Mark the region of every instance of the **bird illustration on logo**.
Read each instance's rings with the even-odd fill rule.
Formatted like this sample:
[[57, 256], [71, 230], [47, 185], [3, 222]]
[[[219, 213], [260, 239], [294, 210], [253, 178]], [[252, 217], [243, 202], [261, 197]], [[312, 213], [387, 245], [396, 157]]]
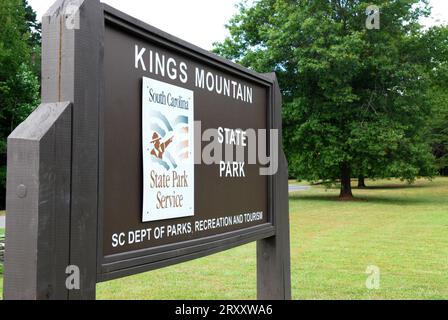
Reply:
[[160, 112], [156, 111], [150, 112], [151, 117], [150, 119], [151, 139], [146, 147], [151, 156], [151, 162], [159, 165], [163, 167], [168, 171], [171, 168], [176, 169], [179, 162], [187, 160], [190, 156], [189, 128], [188, 125], [189, 124], [188, 117], [180, 115], [176, 117], [170, 122], [166, 116]]
[[157, 158], [162, 160], [166, 150], [168, 147], [173, 141], [173, 137], [172, 137], [163, 143], [161, 143], [161, 138], [156, 131], [155, 133], [154, 131], [152, 138], [151, 144], [154, 146], [150, 153], [152, 155]]

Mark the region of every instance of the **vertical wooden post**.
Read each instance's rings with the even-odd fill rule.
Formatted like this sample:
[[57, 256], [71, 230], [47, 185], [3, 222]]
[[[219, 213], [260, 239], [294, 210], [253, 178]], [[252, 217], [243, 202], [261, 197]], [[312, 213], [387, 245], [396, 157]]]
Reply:
[[73, 102], [72, 140], [72, 168], [70, 238], [70, 264], [80, 268], [80, 290], [69, 291], [69, 299], [95, 299], [97, 264], [97, 223], [98, 199], [99, 112], [99, 108], [102, 83], [102, 72], [104, 21], [102, 8], [99, 0], [58, 0], [43, 17], [43, 60], [42, 81], [43, 91], [42, 98], [43, 102], [68, 101]]
[[[97, 266], [98, 173], [99, 139], [99, 107], [102, 88], [102, 71], [104, 24], [103, 11], [99, 0], [58, 0], [43, 17], [42, 52], [42, 104], [8, 139], [8, 176], [6, 256], [5, 269], [5, 299], [95, 299]], [[66, 278], [65, 269], [72, 265], [80, 269], [80, 289], [67, 291], [65, 283]], [[60, 102], [69, 100], [72, 104]]]
[[4, 290], [4, 299], [59, 299], [68, 299], [68, 292], [65, 285], [65, 271], [69, 261], [69, 246], [71, 155], [71, 105], [67, 103], [53, 103], [40, 105], [8, 138], [7, 199], [6, 240]]
[[282, 146], [282, 117], [281, 110], [282, 100], [280, 91], [275, 74], [266, 74], [275, 81], [274, 96], [274, 120], [273, 127], [279, 129], [279, 139], [278, 148], [279, 162], [278, 171], [273, 177], [273, 192], [270, 200], [274, 202], [275, 220], [276, 235], [273, 237], [257, 241], [257, 285], [258, 299], [263, 300], [291, 300], [290, 251], [289, 209], [288, 194], [288, 167]]

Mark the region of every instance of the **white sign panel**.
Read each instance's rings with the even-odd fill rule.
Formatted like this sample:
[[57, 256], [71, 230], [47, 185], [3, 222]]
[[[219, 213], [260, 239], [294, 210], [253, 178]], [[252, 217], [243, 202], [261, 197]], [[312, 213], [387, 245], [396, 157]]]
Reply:
[[177, 86], [143, 77], [142, 110], [143, 160], [143, 222], [156, 221], [184, 217], [194, 216], [194, 92]]

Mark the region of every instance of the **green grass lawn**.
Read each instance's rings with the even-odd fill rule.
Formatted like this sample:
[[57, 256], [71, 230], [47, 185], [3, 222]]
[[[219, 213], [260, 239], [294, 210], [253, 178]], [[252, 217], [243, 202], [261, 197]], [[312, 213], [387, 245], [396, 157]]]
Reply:
[[[368, 190], [353, 190], [359, 201], [341, 202], [337, 200], [338, 190], [334, 189], [327, 190], [322, 186], [313, 187], [311, 190], [293, 193], [290, 198], [292, 291], [294, 299], [448, 299], [448, 178], [439, 178], [431, 182], [422, 180], [411, 186], [399, 181], [368, 181]], [[163, 269], [104, 283], [98, 285], [97, 295], [99, 299], [256, 299], [256, 287], [255, 244], [250, 244], [220, 254]], [[365, 285], [367, 277], [365, 271], [370, 264], [379, 267], [381, 272], [380, 290], [368, 290]]]

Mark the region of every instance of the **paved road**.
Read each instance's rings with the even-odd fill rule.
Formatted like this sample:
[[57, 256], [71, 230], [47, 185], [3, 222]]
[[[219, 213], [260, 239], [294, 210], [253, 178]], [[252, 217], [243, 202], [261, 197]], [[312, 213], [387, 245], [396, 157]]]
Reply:
[[0, 228], [5, 228], [5, 218], [4, 216], [0, 216]]
[[289, 185], [289, 193], [294, 192], [301, 191], [305, 191], [310, 189], [312, 187], [308, 186], [301, 186], [293, 185]]

